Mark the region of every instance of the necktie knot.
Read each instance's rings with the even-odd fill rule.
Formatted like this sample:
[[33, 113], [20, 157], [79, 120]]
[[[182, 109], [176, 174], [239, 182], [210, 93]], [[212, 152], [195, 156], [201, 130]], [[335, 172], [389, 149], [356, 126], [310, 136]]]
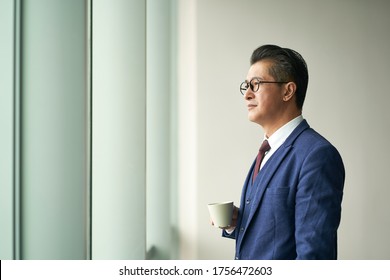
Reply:
[[271, 147], [270, 146], [267, 140], [264, 140], [259, 150], [260, 152], [260, 153], [264, 154], [269, 151]]

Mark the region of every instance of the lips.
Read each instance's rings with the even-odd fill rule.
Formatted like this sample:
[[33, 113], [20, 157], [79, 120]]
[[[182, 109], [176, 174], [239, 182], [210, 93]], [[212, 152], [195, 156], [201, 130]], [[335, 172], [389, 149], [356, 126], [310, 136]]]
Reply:
[[249, 110], [250, 110], [257, 106], [258, 105], [253, 104], [249, 104], [247, 105], [248, 109]]

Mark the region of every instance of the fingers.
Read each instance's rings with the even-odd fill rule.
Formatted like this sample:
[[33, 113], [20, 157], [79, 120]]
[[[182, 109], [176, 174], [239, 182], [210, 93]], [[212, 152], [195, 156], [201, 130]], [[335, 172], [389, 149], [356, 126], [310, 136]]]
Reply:
[[234, 205], [233, 211], [232, 222], [230, 226], [231, 227], [236, 227], [238, 215], [239, 208], [235, 206]]

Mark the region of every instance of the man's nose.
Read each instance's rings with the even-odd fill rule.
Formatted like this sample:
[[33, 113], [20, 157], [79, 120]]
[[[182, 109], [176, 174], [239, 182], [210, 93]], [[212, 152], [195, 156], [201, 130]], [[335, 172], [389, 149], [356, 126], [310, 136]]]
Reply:
[[254, 98], [254, 93], [249, 87], [248, 90], [245, 92], [244, 97], [245, 100], [249, 100], [253, 98]]

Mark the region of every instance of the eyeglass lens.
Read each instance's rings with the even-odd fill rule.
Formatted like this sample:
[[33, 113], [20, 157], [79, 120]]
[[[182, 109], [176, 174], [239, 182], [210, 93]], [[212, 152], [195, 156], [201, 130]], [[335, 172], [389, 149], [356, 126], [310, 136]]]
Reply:
[[241, 84], [240, 89], [241, 93], [244, 95], [248, 89], [250, 86], [250, 88], [253, 92], [257, 92], [258, 91], [260, 82], [259, 79], [255, 78], [253, 78], [249, 83], [247, 82], [246, 81]]

